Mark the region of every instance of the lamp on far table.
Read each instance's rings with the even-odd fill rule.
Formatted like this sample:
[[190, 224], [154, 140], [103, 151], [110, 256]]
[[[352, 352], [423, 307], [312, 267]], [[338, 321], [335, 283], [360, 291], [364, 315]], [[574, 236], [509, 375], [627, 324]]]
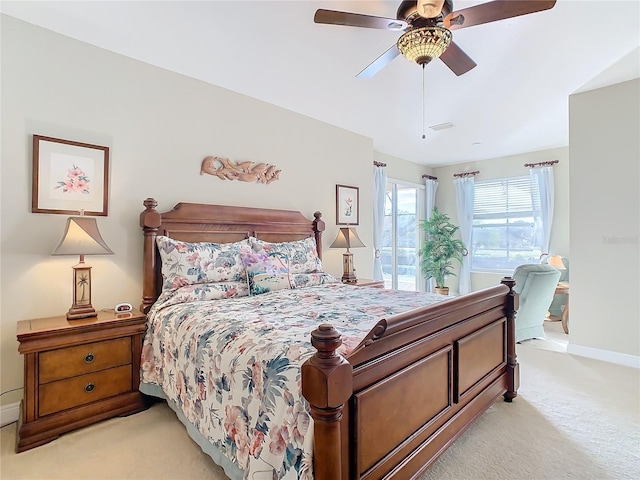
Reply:
[[343, 255], [343, 270], [342, 283], [356, 283], [357, 279], [354, 272], [353, 255], [348, 249], [358, 247], [365, 247], [365, 246], [356, 233], [355, 228], [340, 228], [335, 240], [330, 246], [330, 248], [345, 248], [348, 250]]
[[566, 270], [566, 268], [564, 264], [560, 255], [553, 255], [548, 258], [548, 264], [559, 270]]
[[81, 261], [73, 267], [73, 303], [67, 314], [67, 320], [98, 316], [91, 303], [91, 267], [84, 262], [84, 255], [109, 255], [113, 254], [102, 238], [95, 218], [81, 216], [68, 218], [62, 240], [51, 255], [79, 255]]

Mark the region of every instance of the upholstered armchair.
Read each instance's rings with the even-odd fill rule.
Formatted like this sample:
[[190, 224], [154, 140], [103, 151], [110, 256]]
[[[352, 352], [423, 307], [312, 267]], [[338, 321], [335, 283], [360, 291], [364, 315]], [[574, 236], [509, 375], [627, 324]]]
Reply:
[[525, 264], [517, 267], [514, 272], [515, 290], [519, 295], [519, 306], [515, 318], [516, 342], [538, 337], [544, 337], [543, 324], [550, 305], [554, 297], [556, 287], [561, 274], [559, 270], [547, 264]]

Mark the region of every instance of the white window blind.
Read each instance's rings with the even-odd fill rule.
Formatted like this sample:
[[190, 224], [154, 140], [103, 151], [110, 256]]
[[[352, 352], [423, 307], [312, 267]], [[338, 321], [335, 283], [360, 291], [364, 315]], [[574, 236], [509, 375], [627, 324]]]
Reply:
[[537, 262], [540, 255], [539, 249], [535, 244], [535, 226], [532, 201], [539, 202], [537, 192], [532, 192], [529, 177], [525, 176], [487, 181], [479, 181], [475, 183], [472, 254], [472, 269], [478, 271], [512, 271], [519, 264]]

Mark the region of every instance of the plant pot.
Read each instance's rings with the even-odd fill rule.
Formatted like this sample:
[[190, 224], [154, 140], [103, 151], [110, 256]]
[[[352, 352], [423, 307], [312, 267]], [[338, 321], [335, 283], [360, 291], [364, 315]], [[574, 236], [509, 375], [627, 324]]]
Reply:
[[449, 291], [449, 287], [435, 287], [435, 293], [443, 295], [448, 295]]

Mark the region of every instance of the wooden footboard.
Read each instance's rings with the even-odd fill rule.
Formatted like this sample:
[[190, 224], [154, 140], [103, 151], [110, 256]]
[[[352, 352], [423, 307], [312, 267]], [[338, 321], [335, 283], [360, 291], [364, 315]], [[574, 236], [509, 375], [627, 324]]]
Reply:
[[304, 395], [310, 404], [315, 427], [314, 466], [316, 480], [401, 478], [417, 478], [502, 394], [507, 402], [516, 397], [519, 382], [515, 348], [514, 319], [517, 302], [512, 279], [504, 278], [500, 285], [380, 321], [365, 340], [345, 360], [334, 352], [340, 344], [339, 334], [329, 325], [324, 325], [312, 333], [312, 342], [319, 352], [303, 366], [302, 386]]

